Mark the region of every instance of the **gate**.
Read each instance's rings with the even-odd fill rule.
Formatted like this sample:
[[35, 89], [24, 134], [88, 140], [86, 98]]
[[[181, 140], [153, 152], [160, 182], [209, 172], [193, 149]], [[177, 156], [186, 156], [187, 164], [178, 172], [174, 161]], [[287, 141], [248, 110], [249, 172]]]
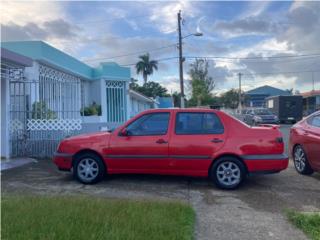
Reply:
[[10, 103], [10, 134], [11, 156], [51, 157], [57, 146], [60, 140], [69, 135], [78, 134], [82, 127], [80, 115], [81, 103], [80, 88], [81, 80], [77, 77], [54, 69], [44, 65], [39, 65], [39, 77], [36, 79], [28, 79], [24, 78], [24, 70], [20, 68], [6, 68], [6, 75], [9, 79]]
[[126, 91], [125, 82], [123, 81], [110, 81], [106, 80], [106, 87], [107, 115], [107, 122], [116, 125], [122, 123], [127, 120], [126, 119]]

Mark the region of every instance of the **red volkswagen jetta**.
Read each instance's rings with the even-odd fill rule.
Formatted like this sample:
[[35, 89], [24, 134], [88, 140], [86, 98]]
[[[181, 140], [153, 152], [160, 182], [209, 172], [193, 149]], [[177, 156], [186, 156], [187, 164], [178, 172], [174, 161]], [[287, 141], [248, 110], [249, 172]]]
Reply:
[[288, 168], [288, 158], [284, 153], [284, 145], [281, 133], [276, 126], [251, 127], [232, 117], [223, 112], [209, 109], [156, 109], [143, 112], [112, 132], [102, 132], [71, 137], [61, 141], [53, 160], [60, 170], [73, 170], [74, 177], [82, 183], [94, 183], [102, 179], [105, 174], [135, 173], [152, 174], [180, 175], [208, 177], [220, 188], [231, 189], [238, 187], [248, 174], [255, 173], [275, 173]]
[[299, 122], [292, 127], [290, 133], [290, 151], [292, 155], [294, 162], [295, 167], [298, 173], [306, 175], [310, 175], [315, 171], [320, 171], [320, 110]]

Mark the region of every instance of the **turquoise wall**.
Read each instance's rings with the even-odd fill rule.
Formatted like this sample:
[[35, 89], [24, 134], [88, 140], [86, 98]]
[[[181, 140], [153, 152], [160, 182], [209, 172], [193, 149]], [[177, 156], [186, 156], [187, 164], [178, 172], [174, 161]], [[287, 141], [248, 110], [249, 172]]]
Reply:
[[69, 72], [80, 76], [90, 80], [94, 80], [102, 78], [105, 78], [109, 80], [130, 80], [131, 75], [130, 68], [126, 67], [122, 67], [117, 64], [113, 62], [107, 63], [102, 63], [96, 68], [91, 67], [88, 65], [65, 53], [51, 46], [44, 42], [40, 41], [18, 41], [16, 42], [2, 42], [0, 47], [2, 47], [35, 60], [41, 61], [58, 67], [63, 69]]

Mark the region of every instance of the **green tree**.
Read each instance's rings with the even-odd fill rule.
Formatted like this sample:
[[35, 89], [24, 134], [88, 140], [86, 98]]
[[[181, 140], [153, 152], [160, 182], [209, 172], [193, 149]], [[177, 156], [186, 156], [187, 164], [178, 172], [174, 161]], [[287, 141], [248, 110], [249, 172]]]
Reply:
[[138, 83], [137, 84], [138, 80], [137, 79], [131, 78], [129, 85], [129, 88], [136, 91], [139, 91], [139, 87], [140, 87]]
[[130, 89], [139, 92], [145, 96], [154, 98], [158, 96], [159, 97], [166, 97], [171, 96], [168, 94], [168, 90], [160, 85], [159, 83], [155, 82], [148, 82], [144, 84], [142, 85], [144, 86], [139, 86], [138, 84], [134, 82], [131, 86]]
[[190, 67], [189, 74], [191, 78], [190, 84], [191, 86], [191, 98], [189, 102], [190, 107], [191, 106], [200, 106], [206, 104], [206, 105], [210, 104], [213, 100], [213, 97], [211, 93], [212, 91], [215, 87], [215, 82], [212, 77], [209, 76], [208, 71], [209, 65], [207, 60], [205, 59], [196, 59], [194, 63], [190, 64]]
[[150, 60], [150, 56], [148, 52], [147, 54], [139, 56], [140, 61], [137, 62], [135, 68], [136, 66], [136, 70], [137, 74], [142, 74], [144, 80], [144, 84], [148, 83], [147, 82], [147, 79], [149, 75], [152, 75], [154, 70], [158, 70], [158, 62], [155, 60]]
[[[239, 103], [239, 90], [233, 89], [232, 89], [228, 91], [222, 94], [221, 93], [220, 100], [222, 105], [226, 108], [236, 109], [238, 107]], [[246, 98], [246, 95], [245, 97], [243, 92], [241, 97], [242, 99], [242, 105], [245, 100]]]

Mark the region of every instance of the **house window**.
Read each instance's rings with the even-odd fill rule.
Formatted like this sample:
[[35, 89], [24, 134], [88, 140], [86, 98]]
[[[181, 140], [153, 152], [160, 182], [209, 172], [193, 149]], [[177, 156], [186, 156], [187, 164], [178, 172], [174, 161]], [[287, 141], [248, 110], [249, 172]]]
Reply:
[[81, 93], [80, 78], [54, 69], [40, 64], [39, 79], [39, 84], [34, 86], [39, 89], [39, 96], [35, 93], [33, 104], [33, 109], [39, 112], [34, 114], [38, 115], [45, 119], [52, 118], [80, 118], [81, 100]]

